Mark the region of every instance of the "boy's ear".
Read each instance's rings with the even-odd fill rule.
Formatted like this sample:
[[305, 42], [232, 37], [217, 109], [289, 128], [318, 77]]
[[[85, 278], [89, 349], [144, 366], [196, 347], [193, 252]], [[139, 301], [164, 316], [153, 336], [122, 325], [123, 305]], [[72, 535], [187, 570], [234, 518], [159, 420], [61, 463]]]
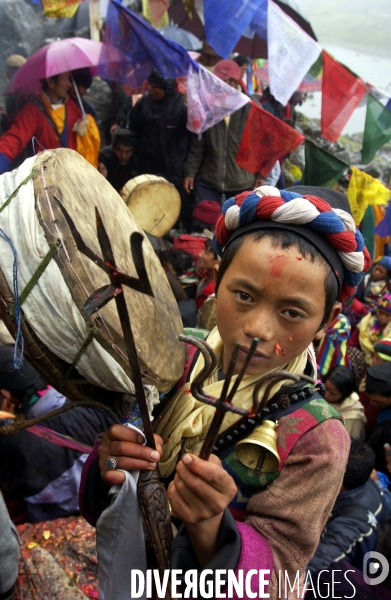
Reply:
[[[323, 325], [321, 329], [317, 332], [316, 337], [320, 332], [324, 333], [334, 319], [336, 319], [341, 312], [342, 308], [342, 304], [339, 302], [335, 302], [330, 312], [326, 322]], [[319, 339], [321, 338], [315, 337], [315, 339]]]

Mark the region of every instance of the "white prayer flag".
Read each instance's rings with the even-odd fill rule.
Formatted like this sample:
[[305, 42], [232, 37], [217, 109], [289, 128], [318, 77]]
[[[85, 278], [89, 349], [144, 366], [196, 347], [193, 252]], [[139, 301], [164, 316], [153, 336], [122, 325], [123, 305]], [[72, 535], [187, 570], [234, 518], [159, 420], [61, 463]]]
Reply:
[[270, 87], [271, 93], [279, 102], [285, 106], [293, 94], [298, 88], [304, 77], [321, 52], [321, 46], [302, 29], [278, 6], [272, 0], [268, 1], [268, 63]]

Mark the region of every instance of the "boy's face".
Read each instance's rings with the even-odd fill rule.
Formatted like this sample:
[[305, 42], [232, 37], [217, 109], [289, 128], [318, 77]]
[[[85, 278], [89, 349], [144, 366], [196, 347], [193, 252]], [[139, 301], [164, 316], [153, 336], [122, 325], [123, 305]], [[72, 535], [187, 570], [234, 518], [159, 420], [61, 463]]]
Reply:
[[380, 325], [383, 326], [387, 325], [391, 320], [391, 313], [380, 308], [379, 307], [376, 311], [376, 317]]
[[204, 248], [198, 255], [197, 267], [201, 269], [205, 269], [212, 270], [218, 262], [217, 258], [216, 258], [213, 250]]
[[[240, 369], [254, 337], [260, 338], [256, 353], [250, 363], [246, 373], [250, 375], [261, 375], [273, 369], [282, 367], [303, 352], [312, 341], [323, 319], [325, 307], [325, 291], [324, 286], [326, 269], [317, 262], [313, 263], [303, 257], [295, 246], [285, 250], [272, 246], [270, 237], [264, 237], [259, 242], [247, 237], [235, 255], [221, 281], [217, 296], [217, 326], [224, 344], [222, 371], [226, 371], [236, 343], [240, 344], [239, 356], [236, 371]], [[339, 314], [341, 305], [336, 302], [329, 318], [329, 322]]]
[[370, 393], [372, 394], [368, 394], [370, 401], [371, 405], [376, 407], [380, 409], [383, 409], [391, 406], [391, 397], [383, 396], [377, 393]]
[[373, 281], [380, 281], [386, 279], [388, 273], [387, 268], [382, 265], [376, 264], [373, 268], [372, 273], [372, 277]]

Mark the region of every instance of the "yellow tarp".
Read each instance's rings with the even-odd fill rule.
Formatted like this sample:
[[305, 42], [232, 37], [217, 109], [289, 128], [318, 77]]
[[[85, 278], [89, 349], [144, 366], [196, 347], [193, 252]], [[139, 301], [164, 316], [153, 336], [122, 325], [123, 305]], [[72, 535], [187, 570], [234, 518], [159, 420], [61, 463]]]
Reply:
[[368, 205], [383, 205], [387, 203], [391, 196], [391, 191], [387, 188], [378, 180], [352, 166], [352, 174], [347, 193], [348, 199], [356, 225], [360, 224], [363, 218]]

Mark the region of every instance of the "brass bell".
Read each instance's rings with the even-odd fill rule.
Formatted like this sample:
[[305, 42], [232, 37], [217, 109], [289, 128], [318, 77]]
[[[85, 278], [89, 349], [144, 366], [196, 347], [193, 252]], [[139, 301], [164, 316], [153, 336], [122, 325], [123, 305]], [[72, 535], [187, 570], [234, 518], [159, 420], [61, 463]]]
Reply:
[[268, 420], [264, 420], [261, 425], [255, 428], [249, 437], [237, 443], [235, 450], [235, 455], [238, 460], [247, 467], [254, 470], [257, 475], [262, 472], [267, 473], [276, 471], [280, 463], [280, 458], [277, 449], [277, 435], [276, 430], [278, 422]]

